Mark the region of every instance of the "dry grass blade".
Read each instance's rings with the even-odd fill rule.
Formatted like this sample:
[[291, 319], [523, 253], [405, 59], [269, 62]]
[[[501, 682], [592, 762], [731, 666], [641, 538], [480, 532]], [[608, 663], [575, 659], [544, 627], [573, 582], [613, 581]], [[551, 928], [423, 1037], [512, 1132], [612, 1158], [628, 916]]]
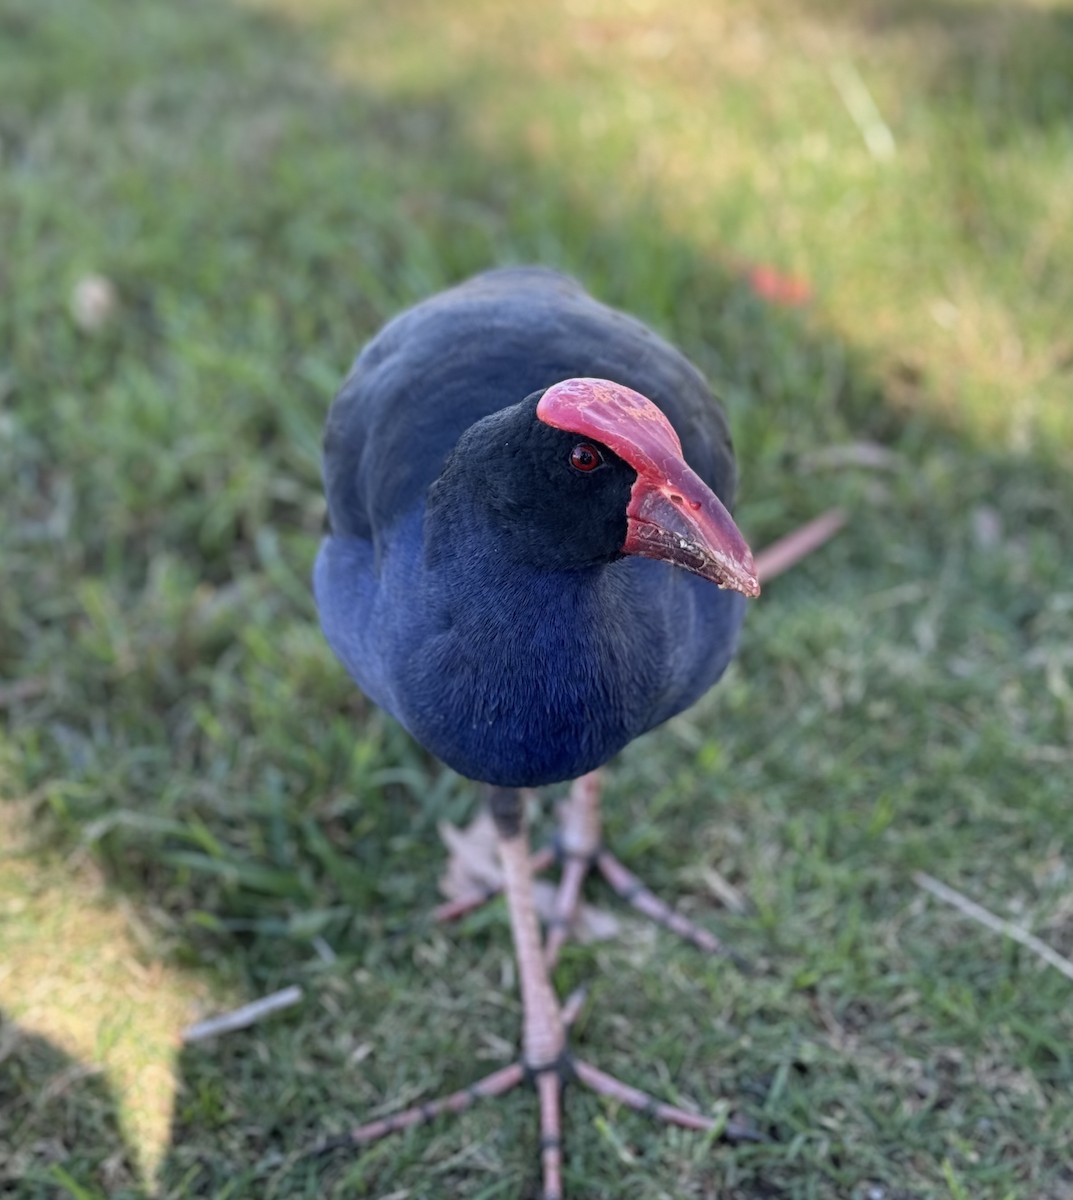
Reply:
[[913, 878], [917, 885], [992, 931], [1011, 938], [1027, 948], [1066, 977], [1073, 981], [1073, 963], [1035, 936], [1010, 921], [999, 917], [954, 889], [924, 872], [916, 872]]

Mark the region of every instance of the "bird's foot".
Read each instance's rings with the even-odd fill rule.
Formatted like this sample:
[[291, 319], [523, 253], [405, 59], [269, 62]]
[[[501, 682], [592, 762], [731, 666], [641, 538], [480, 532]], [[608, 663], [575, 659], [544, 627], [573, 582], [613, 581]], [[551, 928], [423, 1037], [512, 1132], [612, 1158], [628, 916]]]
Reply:
[[[583, 994], [575, 994], [561, 1007], [553, 990], [533, 897], [533, 882], [523, 799], [516, 789], [492, 787], [489, 796], [514, 943], [523, 1013], [521, 1059], [463, 1089], [364, 1125], [317, 1148], [323, 1151], [339, 1145], [363, 1145], [445, 1114], [460, 1112], [480, 1098], [501, 1096], [527, 1080], [535, 1086], [539, 1097], [540, 1137], [544, 1200], [562, 1200], [562, 1091], [567, 1082], [575, 1081], [620, 1103], [664, 1121], [729, 1139], [761, 1140], [755, 1130], [735, 1122], [721, 1121], [663, 1103], [570, 1054], [567, 1036], [580, 1008]], [[593, 845], [598, 846], [598, 778], [589, 775], [575, 783], [572, 799], [580, 795], [579, 816], [565, 825], [566, 847], [573, 854], [579, 833], [595, 834]], [[563, 878], [576, 877], [567, 860]]]
[[[577, 929], [583, 883], [590, 871], [597, 870], [616, 894], [642, 914], [707, 953], [726, 955], [743, 967], [748, 965], [709, 931], [666, 904], [601, 843], [600, 774], [594, 772], [575, 780], [568, 799], [559, 806], [559, 825], [553, 844], [531, 854], [530, 871], [536, 875], [558, 862], [562, 870], [558, 887], [549, 907], [542, 912], [546, 932], [545, 959], [553, 967], [568, 936]], [[444, 886], [456, 894], [433, 910], [432, 917], [440, 922], [458, 919], [500, 895], [502, 882], [492, 823], [483, 816], [462, 832], [446, 826], [442, 832], [451, 852], [451, 864]]]
[[[538, 1094], [540, 1117], [540, 1147], [544, 1185], [542, 1200], [562, 1200], [563, 1141], [562, 1132], [562, 1096], [566, 1084], [577, 1083], [618, 1103], [662, 1122], [713, 1135], [729, 1142], [762, 1141], [764, 1136], [747, 1122], [734, 1119], [716, 1119], [663, 1102], [572, 1055], [564, 1041], [560, 1053], [540, 1063], [528, 1063], [524, 1058], [481, 1078], [465, 1088], [365, 1124], [321, 1143], [311, 1152], [318, 1155], [346, 1147], [362, 1147], [389, 1135], [430, 1122], [442, 1115], [459, 1114], [479, 1100], [501, 1097], [524, 1083], [533, 1086]], [[583, 988], [570, 995], [558, 1015], [565, 1034], [574, 1022], [585, 998]]]
[[729, 957], [740, 967], [747, 967], [747, 962], [712, 933], [683, 915], [653, 893], [644, 883], [605, 848], [600, 847], [593, 858], [595, 867], [618, 896], [651, 920], [679, 936], [705, 952]]

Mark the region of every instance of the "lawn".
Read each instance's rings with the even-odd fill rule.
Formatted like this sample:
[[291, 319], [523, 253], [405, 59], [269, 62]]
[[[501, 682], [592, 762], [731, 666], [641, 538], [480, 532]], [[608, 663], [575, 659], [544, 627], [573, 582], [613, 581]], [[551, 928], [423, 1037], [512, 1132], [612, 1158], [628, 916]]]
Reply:
[[[470, 818], [478, 790], [435, 763], [355, 692], [321, 639], [307, 582], [323, 519], [318, 454], [324, 412], [355, 351], [386, 317], [420, 297], [491, 264], [533, 260], [566, 269], [680, 343], [713, 380], [731, 415], [742, 470], [739, 523], [758, 547], [834, 504], [851, 515], [840, 537], [764, 591], [729, 675], [698, 707], [623, 752], [608, 774], [608, 839], [623, 859], [751, 962], [748, 974], [626, 917], [616, 939], [567, 949], [555, 977], [560, 992], [591, 985], [575, 1040], [605, 1070], [707, 1113], [741, 1111], [770, 1135], [764, 1144], [733, 1147], [658, 1126], [577, 1089], [566, 1095], [568, 1196], [742, 1200], [1069, 1200], [1073, 1195], [1073, 983], [1025, 948], [966, 919], [913, 882], [923, 870], [1073, 957], [1073, 5], [1055, 0], [921, 0], [917, 2], [564, 0], [560, 4], [345, 0], [0, 0], [0, 1194], [19, 1200], [212, 1197], [532, 1198], [539, 1194], [536, 1103], [525, 1091], [353, 1154], [302, 1156], [319, 1138], [491, 1071], [514, 1056], [520, 1018], [505, 911], [498, 902], [448, 929], [428, 923], [443, 856], [436, 825]], [[179, 1047], [187, 1023], [295, 983], [303, 1002], [243, 1032]], [[765, 300], [762, 267], [808, 285]], [[741, 890], [745, 911], [726, 909], [720, 879]]]

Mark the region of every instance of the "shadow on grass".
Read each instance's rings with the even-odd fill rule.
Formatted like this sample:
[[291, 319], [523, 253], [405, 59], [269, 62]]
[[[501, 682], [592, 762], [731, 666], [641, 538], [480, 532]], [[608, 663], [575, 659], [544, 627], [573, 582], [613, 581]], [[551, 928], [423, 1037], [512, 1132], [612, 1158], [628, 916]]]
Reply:
[[[455, 1160], [458, 1134], [424, 1133], [372, 1154], [369, 1167], [287, 1163], [287, 1156], [401, 1088], [464, 1085], [489, 1036], [512, 1042], [517, 1014], [497, 1001], [506, 933], [494, 912], [449, 959], [444, 937], [384, 939], [383, 912], [397, 920], [434, 902], [437, 818], [463, 819], [472, 795], [361, 704], [321, 645], [305, 584], [321, 518], [315, 442], [331, 392], [358, 346], [390, 312], [477, 269], [502, 261], [540, 261], [575, 272], [598, 294], [670, 331], [726, 394], [743, 467], [742, 520], [759, 544], [835, 502], [854, 510], [854, 529], [819, 562], [771, 590], [771, 602], [821, 622], [825, 602], [852, 611], [860, 597], [954, 568], [947, 519], [1002, 492], [1005, 520], [1038, 526], [1065, 491], [1054, 465], [1002, 453], [964, 458], [954, 435], [882, 390], [873, 367], [804, 312], [774, 310], [756, 297], [734, 268], [656, 230], [643, 198], [618, 197], [613, 219], [558, 172], [520, 152], [494, 157], [474, 135], [466, 91], [405, 104], [324, 79], [324, 40], [267, 17], [202, 4], [175, 17], [166, 6], [100, 7], [77, 39], [58, 8], [17, 7], [19, 36], [71, 81], [59, 143], [80, 171], [78, 141], [101, 147], [108, 173], [96, 213], [60, 213], [46, 196], [25, 203], [26, 242], [41, 254], [44, 299], [28, 294], [12, 324], [17, 404], [25, 419], [16, 518], [27, 534], [9, 561], [13, 588], [0, 611], [13, 638], [0, 652], [3, 669], [49, 679], [49, 693], [11, 706], [10, 734], [29, 765], [21, 784], [54, 812], [67, 845], [88, 841], [113, 884], [143, 906], [173, 955], [252, 993], [299, 977], [310, 994], [300, 1018], [182, 1054], [172, 1147], [162, 1169], [160, 1195], [365, 1195], [431, 1174], [444, 1194], [478, 1194], [498, 1170], [518, 1195], [535, 1186], [535, 1129], [529, 1104], [511, 1105], [488, 1152], [489, 1128], [478, 1123], [471, 1161]], [[70, 1066], [32, 1038], [4, 1077], [20, 1139], [58, 1120], [66, 1133], [41, 1155], [90, 1192], [139, 1195], [105, 1088], [92, 1079], [33, 1104]], [[127, 320], [95, 341], [73, 331], [61, 304], [64, 253], [106, 268], [129, 307]], [[773, 648], [747, 639], [743, 661], [770, 690], [809, 696], [809, 628], [758, 616]], [[1025, 654], [1046, 631], [1046, 574], [978, 578]], [[680, 1063], [687, 1088], [767, 1099], [780, 1058], [729, 1057], [726, 1071]], [[893, 445], [898, 466], [888, 478], [808, 466], [815, 449], [862, 438]], [[738, 1152], [739, 1196], [791, 1194], [795, 1168], [765, 1150]], [[573, 1176], [607, 1186], [629, 1157], [608, 1139], [586, 1148], [580, 1132], [570, 1143]], [[13, 142], [25, 190], [48, 147], [33, 127], [57, 102], [42, 90]], [[638, 822], [635, 853], [657, 842], [670, 861], [691, 861], [694, 823], [673, 812], [658, 836]], [[749, 706], [734, 699], [722, 717], [743, 758], [764, 753], [779, 731], [750, 732]], [[864, 1135], [842, 1151], [850, 1174], [878, 1173]], [[36, 1169], [18, 1185], [20, 1200], [71, 1186]], [[833, 711], [826, 726], [832, 740], [858, 741], [853, 719]], [[807, 1129], [810, 1118], [789, 1107], [773, 1115], [789, 1136]], [[634, 755], [622, 772], [639, 796], [651, 770]], [[55, 414], [30, 414], [31, 387], [57, 398]], [[692, 1186], [711, 1185], [715, 1167], [690, 1162]], [[804, 790], [839, 765], [805, 763]], [[585, 979], [593, 963], [581, 950], [563, 969]], [[880, 774], [885, 744], [875, 744], [859, 765]], [[725, 771], [729, 815], [749, 819]], [[655, 770], [675, 779], [677, 744]], [[771, 931], [743, 931], [760, 955]], [[317, 943], [340, 956], [332, 969], [317, 959]], [[670, 1180], [673, 1152], [655, 1161]]]
[[118, 1112], [104, 1075], [66, 1055], [46, 1039], [21, 1030], [0, 1012], [0, 1193], [26, 1200], [71, 1195], [143, 1197], [133, 1156], [123, 1139]]

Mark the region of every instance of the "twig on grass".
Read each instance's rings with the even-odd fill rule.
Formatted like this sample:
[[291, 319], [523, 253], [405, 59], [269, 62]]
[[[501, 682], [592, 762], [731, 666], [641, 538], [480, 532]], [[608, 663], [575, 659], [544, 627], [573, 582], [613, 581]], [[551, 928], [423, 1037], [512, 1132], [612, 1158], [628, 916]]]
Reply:
[[957, 909], [965, 915], [995, 932], [1009, 937], [1029, 949], [1069, 979], [1073, 981], [1073, 963], [1035, 936], [1013, 923], [995, 915], [959, 892], [924, 872], [914, 872], [913, 880], [918, 886]]
[[263, 1018], [276, 1012], [299, 1003], [303, 997], [303, 990], [295, 984], [221, 1015], [199, 1022], [184, 1029], [180, 1036], [183, 1044], [189, 1044], [207, 1039], [214, 1036], [248, 1027]]

